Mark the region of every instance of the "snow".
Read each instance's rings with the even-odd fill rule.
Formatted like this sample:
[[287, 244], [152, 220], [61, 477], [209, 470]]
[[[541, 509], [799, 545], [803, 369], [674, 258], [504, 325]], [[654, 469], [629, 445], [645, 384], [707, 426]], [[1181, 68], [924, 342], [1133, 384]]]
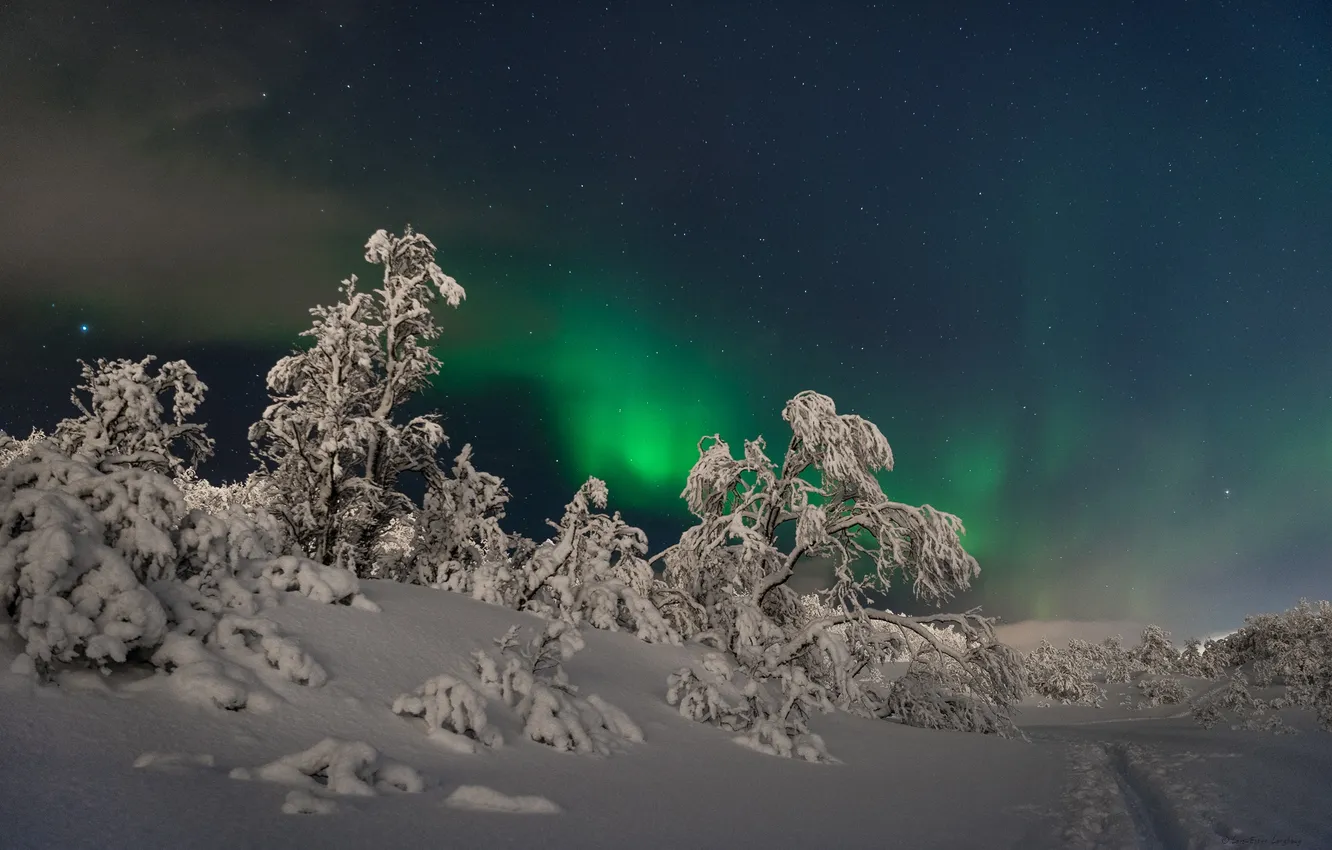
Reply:
[[542, 797], [536, 796], [509, 796], [484, 786], [466, 785], [458, 788], [445, 800], [446, 804], [455, 808], [510, 813], [524, 813], [553, 814], [561, 811], [557, 805]]
[[[563, 654], [564, 678], [537, 681], [587, 727], [594, 711], [613, 746], [600, 753], [561, 752], [530, 739], [519, 706], [487, 695], [475, 671], [477, 651], [500, 662], [518, 651], [497, 651], [494, 640], [516, 626], [519, 649], [550, 622], [455, 593], [382, 581], [361, 581], [360, 590], [380, 611], [322, 603], [292, 591], [253, 617], [225, 614], [217, 625], [229, 638], [211, 645], [182, 634], [168, 639], [160, 665], [57, 674], [53, 684], [39, 684], [19, 658], [24, 645], [13, 628], [0, 633], [0, 821], [4, 848], [469, 847], [745, 847], [1078, 848], [1217, 847], [1299, 841], [1302, 847], [1332, 847], [1331, 737], [1304, 712], [1282, 712], [1295, 736], [1197, 726], [1178, 705], [1134, 709], [1119, 704], [1131, 686], [1111, 686], [1104, 708], [1025, 704], [1017, 719], [1030, 741], [915, 728], [838, 713], [811, 717], [810, 726], [839, 764], [780, 759], [732, 743], [735, 732], [690, 720], [666, 700], [667, 677], [681, 669], [709, 672], [711, 649], [695, 644], [646, 644], [628, 633], [583, 629], [581, 650]], [[282, 672], [303, 669], [300, 657], [315, 660], [327, 676], [322, 685]], [[467, 752], [440, 745], [427, 731], [433, 725], [473, 744]], [[224, 710], [211, 695], [229, 690], [247, 699], [241, 710]], [[288, 641], [302, 656], [279, 649], [276, 666], [263, 642]], [[503, 746], [478, 746], [479, 726], [493, 729]]]

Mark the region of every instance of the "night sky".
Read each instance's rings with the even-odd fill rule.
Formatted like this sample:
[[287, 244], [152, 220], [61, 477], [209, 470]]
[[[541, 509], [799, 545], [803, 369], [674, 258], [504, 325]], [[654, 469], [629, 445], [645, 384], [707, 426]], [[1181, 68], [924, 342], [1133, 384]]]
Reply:
[[425, 406], [440, 409], [454, 448], [473, 442], [478, 466], [505, 476], [515, 494], [511, 527], [537, 536], [589, 473], [608, 480], [613, 505], [664, 547], [688, 525], [680, 493], [700, 436], [718, 432], [734, 446], [760, 433], [784, 447], [783, 401], [814, 388], [880, 425], [898, 456], [886, 492], [961, 515], [984, 575], [975, 592], [955, 602], [1007, 617], [1131, 617], [1194, 634], [1233, 625], [1242, 614], [1332, 596], [1332, 13], [1325, 2], [735, 3], [429, 3], [386, 10], [348, 0], [314, 3], [9, 1], [0, 6], [0, 429], [21, 434], [67, 415], [79, 357], [186, 357], [213, 389], [199, 413], [221, 445], [205, 476], [232, 480], [252, 469], [243, 433], [265, 404], [263, 376], [348, 273], [374, 279], [360, 249], [374, 229], [413, 226], [436, 241], [441, 266], [468, 289], [465, 304], [444, 314], [443, 369]]

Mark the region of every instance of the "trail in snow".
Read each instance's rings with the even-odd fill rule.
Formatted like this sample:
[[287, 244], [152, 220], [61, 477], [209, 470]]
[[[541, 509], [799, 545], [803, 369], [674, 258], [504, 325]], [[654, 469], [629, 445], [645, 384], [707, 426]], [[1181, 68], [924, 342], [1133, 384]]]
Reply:
[[1332, 774], [1332, 736], [1307, 724], [1302, 734], [1290, 736], [1226, 729], [1205, 730], [1182, 718], [1158, 718], [1132, 722], [1033, 726], [1026, 729], [1035, 744], [1068, 747], [1076, 760], [1097, 761], [1090, 753], [1101, 750], [1129, 815], [1133, 817], [1138, 847], [1190, 850], [1254, 845], [1332, 847], [1332, 797], [1326, 781]]

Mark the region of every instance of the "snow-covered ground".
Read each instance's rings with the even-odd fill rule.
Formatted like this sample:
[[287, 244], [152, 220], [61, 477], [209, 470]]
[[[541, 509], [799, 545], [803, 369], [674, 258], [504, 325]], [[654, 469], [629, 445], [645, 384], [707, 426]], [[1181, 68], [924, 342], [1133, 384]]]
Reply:
[[[485, 711], [505, 743], [465, 753], [456, 739], [429, 737], [423, 720], [392, 713], [393, 701], [441, 673], [471, 679], [471, 655], [514, 625], [540, 629], [545, 621], [457, 594], [386, 582], [364, 582], [363, 590], [383, 611], [319, 604], [292, 593], [265, 614], [328, 672], [326, 684], [307, 688], [259, 668], [253, 690], [271, 693], [239, 712], [194, 702], [148, 668], [139, 674], [63, 674], [56, 686], [36, 686], [28, 676], [0, 672], [0, 848], [497, 847], [606, 848], [816, 847], [989, 848], [1148, 848], [1252, 846], [1332, 847], [1332, 737], [1291, 715], [1300, 736], [1200, 729], [1171, 706], [1139, 712], [1119, 707], [1114, 691], [1105, 708], [1029, 706], [1019, 718], [1031, 741], [916, 729], [842, 715], [815, 717], [813, 725], [842, 764], [826, 765], [771, 757], [733, 744], [726, 732], [684, 719], [665, 700], [666, 678], [703, 648], [644, 644], [629, 635], [585, 630], [586, 648], [564, 665], [581, 696], [596, 695], [627, 713], [644, 734], [641, 743], [617, 738], [608, 757], [557, 752], [523, 737], [521, 722], [497, 699]], [[378, 766], [379, 790], [329, 768], [326, 785], [276, 762], [331, 738], [351, 745], [326, 744], [307, 758], [342, 756]], [[12, 636], [0, 639], [0, 671], [7, 670], [20, 648]]]

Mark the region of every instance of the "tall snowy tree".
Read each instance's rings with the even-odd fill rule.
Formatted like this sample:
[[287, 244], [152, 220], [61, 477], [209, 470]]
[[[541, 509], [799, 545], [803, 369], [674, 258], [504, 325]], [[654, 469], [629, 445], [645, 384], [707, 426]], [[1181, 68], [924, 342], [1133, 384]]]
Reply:
[[[896, 717], [920, 725], [1012, 732], [1007, 720], [1024, 687], [1020, 655], [995, 640], [991, 622], [973, 613], [906, 616], [865, 607], [867, 592], [885, 592], [897, 576], [910, 581], [918, 597], [936, 603], [967, 587], [980, 569], [961, 544], [962, 522], [952, 514], [893, 501], [884, 494], [875, 473], [892, 469], [893, 451], [875, 424], [856, 415], [839, 415], [831, 398], [807, 390], [794, 397], [782, 411], [793, 432], [780, 465], [769, 458], [762, 438], [747, 442], [738, 460], [719, 436], [705, 438], [682, 495], [699, 521], [664, 555], [667, 590], [657, 592], [660, 605], [686, 634], [708, 640], [733, 655], [753, 681], [777, 680], [786, 696], [763, 722], [785, 724], [788, 735], [804, 730], [799, 715], [807, 708], [830, 703], [865, 714]], [[800, 560], [821, 558], [833, 563], [835, 584], [824, 596], [829, 612], [812, 619], [789, 584]], [[882, 694], [857, 677], [887, 652], [913, 642], [920, 647], [908, 676]], [[928, 625], [956, 630], [962, 641], [944, 640]]]
[[[204, 425], [186, 421], [202, 401], [207, 387], [184, 359], [163, 364], [155, 376], [148, 371], [156, 357], [148, 356], [139, 361], [98, 359], [95, 364], [81, 362], [83, 382], [70, 395], [80, 414], [59, 422], [51, 440], [64, 454], [99, 465], [140, 467], [163, 473], [179, 474], [212, 456], [214, 440], [206, 435]], [[160, 396], [171, 394], [171, 416], [168, 421]], [[86, 403], [80, 392], [87, 394]]]
[[437, 296], [456, 308], [466, 295], [462, 287], [435, 263], [435, 245], [409, 228], [401, 237], [378, 230], [365, 245], [365, 260], [383, 267], [382, 286], [368, 292], [359, 291], [355, 275], [342, 282], [343, 299], [333, 306], [312, 308], [313, 326], [302, 334], [313, 339], [311, 347], [280, 360], [267, 375], [272, 403], [250, 431], [250, 441], [283, 499], [281, 512], [293, 538], [316, 561], [342, 564], [364, 575], [371, 568], [374, 543], [394, 519], [413, 510], [412, 501], [399, 490], [400, 475], [416, 471], [432, 481], [440, 476], [436, 452], [446, 437], [433, 414], [396, 422], [393, 414], [441, 368], [429, 345], [441, 332], [430, 307]]

